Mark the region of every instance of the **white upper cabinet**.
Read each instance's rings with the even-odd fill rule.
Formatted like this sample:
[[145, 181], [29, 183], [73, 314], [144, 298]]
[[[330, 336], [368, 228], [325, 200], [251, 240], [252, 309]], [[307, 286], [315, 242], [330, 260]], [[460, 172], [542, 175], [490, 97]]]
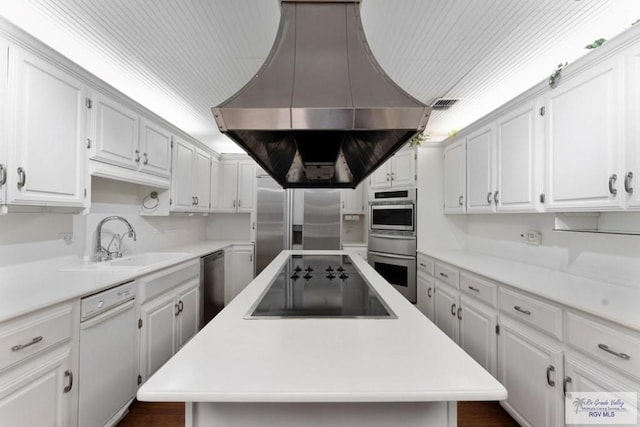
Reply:
[[444, 171], [445, 175], [444, 204], [444, 213], [465, 213], [465, 201], [466, 173], [465, 162], [466, 158], [465, 151], [465, 140], [461, 139], [450, 144], [444, 148]]
[[626, 106], [627, 110], [626, 117], [630, 118], [626, 124], [626, 138], [625, 163], [622, 170], [620, 179], [622, 184], [621, 191], [626, 199], [627, 207], [635, 209], [640, 209], [640, 120], [637, 119], [640, 117], [640, 79], [637, 78], [640, 74], [640, 45], [635, 45], [628, 53], [626, 60], [627, 65], [626, 82], [628, 89], [626, 92]]
[[539, 102], [531, 101], [501, 116], [496, 122], [496, 174], [495, 179], [494, 206], [497, 211], [532, 212], [539, 210], [539, 197], [541, 191], [536, 177], [541, 175], [539, 170], [541, 166], [543, 118], [539, 116]]
[[219, 183], [220, 179], [220, 164], [218, 159], [212, 156], [211, 161], [211, 174], [210, 197], [210, 211], [214, 212], [218, 210], [220, 202], [220, 187]]
[[171, 145], [172, 137], [170, 132], [149, 120], [142, 118], [140, 122], [140, 130], [139, 151], [142, 158], [140, 162], [140, 170], [146, 173], [157, 175], [163, 177], [170, 177], [171, 159]]
[[379, 189], [383, 189], [405, 187], [412, 187], [416, 185], [416, 154], [414, 149], [406, 148], [399, 151], [373, 172], [370, 178], [370, 189], [374, 190]]
[[178, 212], [208, 212], [209, 208], [211, 177], [211, 158], [209, 154], [184, 141], [175, 138], [173, 149], [171, 187], [171, 211]]
[[556, 88], [548, 92], [545, 103], [546, 147], [546, 209], [551, 210], [599, 210], [623, 207], [623, 185], [624, 177], [620, 176], [620, 164], [621, 132], [623, 123], [621, 101], [622, 96], [621, 83], [622, 56], [618, 55], [607, 59], [573, 76], [565, 75]]
[[467, 159], [466, 164], [466, 180], [467, 198], [466, 205], [467, 213], [480, 212], [490, 212], [495, 211], [494, 204], [494, 200], [497, 201], [497, 195], [494, 191], [494, 180], [493, 176], [494, 162], [494, 133], [493, 126], [489, 125], [482, 128], [468, 136], [466, 142]]
[[91, 98], [93, 114], [92, 150], [90, 158], [130, 169], [137, 169], [142, 160], [140, 151], [138, 147], [139, 135], [139, 118], [138, 114], [101, 93], [97, 92]]
[[217, 205], [216, 211], [221, 212], [251, 212], [255, 209], [256, 197], [256, 176], [255, 163], [251, 160], [222, 160], [219, 165], [219, 185], [218, 189], [219, 199], [215, 205]]
[[[6, 144], [8, 139], [7, 122], [6, 113], [7, 115], [7, 107], [6, 102], [0, 102], [0, 206], [4, 204], [6, 200], [6, 183], [8, 170], [7, 155], [7, 148]], [[9, 46], [7, 41], [0, 38], [0, 70], [7, 70], [8, 64], [7, 60], [8, 56]], [[7, 100], [7, 73], [3, 71], [0, 75], [0, 100]]]
[[84, 83], [50, 63], [22, 49], [11, 46], [9, 53], [9, 84], [8, 121], [9, 127], [7, 173], [7, 204], [72, 207], [82, 207], [84, 200], [84, 168], [85, 108], [86, 88]]
[[354, 189], [346, 189], [342, 190], [342, 214], [356, 214], [360, 215], [365, 214], [366, 201], [365, 197], [366, 193], [365, 188], [366, 185], [364, 181]]

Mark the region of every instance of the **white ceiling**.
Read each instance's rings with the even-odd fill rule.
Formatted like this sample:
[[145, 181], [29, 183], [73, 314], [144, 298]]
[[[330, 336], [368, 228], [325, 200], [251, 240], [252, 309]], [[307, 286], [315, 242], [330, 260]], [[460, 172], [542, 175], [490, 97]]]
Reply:
[[[238, 152], [236, 145], [218, 131], [209, 110], [239, 90], [259, 68], [271, 48], [279, 22], [279, 0], [0, 0], [0, 15], [27, 31], [143, 105], [219, 152]], [[426, 132], [439, 141], [451, 130], [462, 128], [548, 76], [560, 62], [571, 61], [588, 52], [584, 46], [602, 37], [609, 38], [627, 28], [640, 17], [640, 0], [362, 0], [363, 25], [373, 54], [392, 79], [412, 95], [428, 104], [440, 97], [453, 97], [462, 99], [448, 111], [433, 111]]]

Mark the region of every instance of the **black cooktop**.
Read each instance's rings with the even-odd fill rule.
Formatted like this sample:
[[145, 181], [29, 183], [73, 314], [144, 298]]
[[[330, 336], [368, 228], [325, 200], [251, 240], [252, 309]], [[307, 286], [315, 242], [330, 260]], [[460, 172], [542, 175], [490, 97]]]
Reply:
[[292, 255], [282, 268], [272, 283], [249, 313], [247, 319], [268, 318], [395, 318], [395, 316], [352, 263], [349, 255]]

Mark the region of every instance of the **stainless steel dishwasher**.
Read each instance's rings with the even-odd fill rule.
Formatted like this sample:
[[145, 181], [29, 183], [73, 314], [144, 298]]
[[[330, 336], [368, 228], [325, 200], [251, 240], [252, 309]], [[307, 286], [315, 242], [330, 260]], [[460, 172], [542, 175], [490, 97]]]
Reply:
[[221, 250], [201, 258], [202, 301], [202, 312], [200, 317], [201, 321], [200, 328], [204, 327], [213, 318], [224, 308], [224, 251]]

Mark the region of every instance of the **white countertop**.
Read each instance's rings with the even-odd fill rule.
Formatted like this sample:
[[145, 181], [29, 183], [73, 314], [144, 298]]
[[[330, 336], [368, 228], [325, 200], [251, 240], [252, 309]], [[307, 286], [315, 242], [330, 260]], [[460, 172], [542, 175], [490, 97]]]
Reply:
[[[337, 319], [301, 318], [247, 319], [243, 318], [269, 285], [290, 254], [301, 251], [284, 251], [217, 316], [144, 384], [138, 392], [138, 400], [149, 401], [223, 402], [410, 402], [473, 400], [503, 400], [507, 395], [505, 388], [395, 290], [360, 257], [353, 257], [353, 262], [395, 314], [398, 319]], [[342, 251], [310, 251], [305, 253], [348, 254]]]
[[419, 250], [423, 254], [512, 287], [552, 300], [572, 308], [585, 312], [636, 330], [640, 330], [640, 291], [562, 272], [506, 259], [462, 250], [438, 249]]
[[182, 252], [187, 255], [141, 269], [125, 271], [58, 271], [62, 268], [82, 263], [81, 259], [74, 257], [63, 257], [0, 268], [0, 322], [58, 303], [90, 294], [188, 260], [196, 258], [234, 244], [246, 242], [208, 240], [164, 249], [155, 252]]

